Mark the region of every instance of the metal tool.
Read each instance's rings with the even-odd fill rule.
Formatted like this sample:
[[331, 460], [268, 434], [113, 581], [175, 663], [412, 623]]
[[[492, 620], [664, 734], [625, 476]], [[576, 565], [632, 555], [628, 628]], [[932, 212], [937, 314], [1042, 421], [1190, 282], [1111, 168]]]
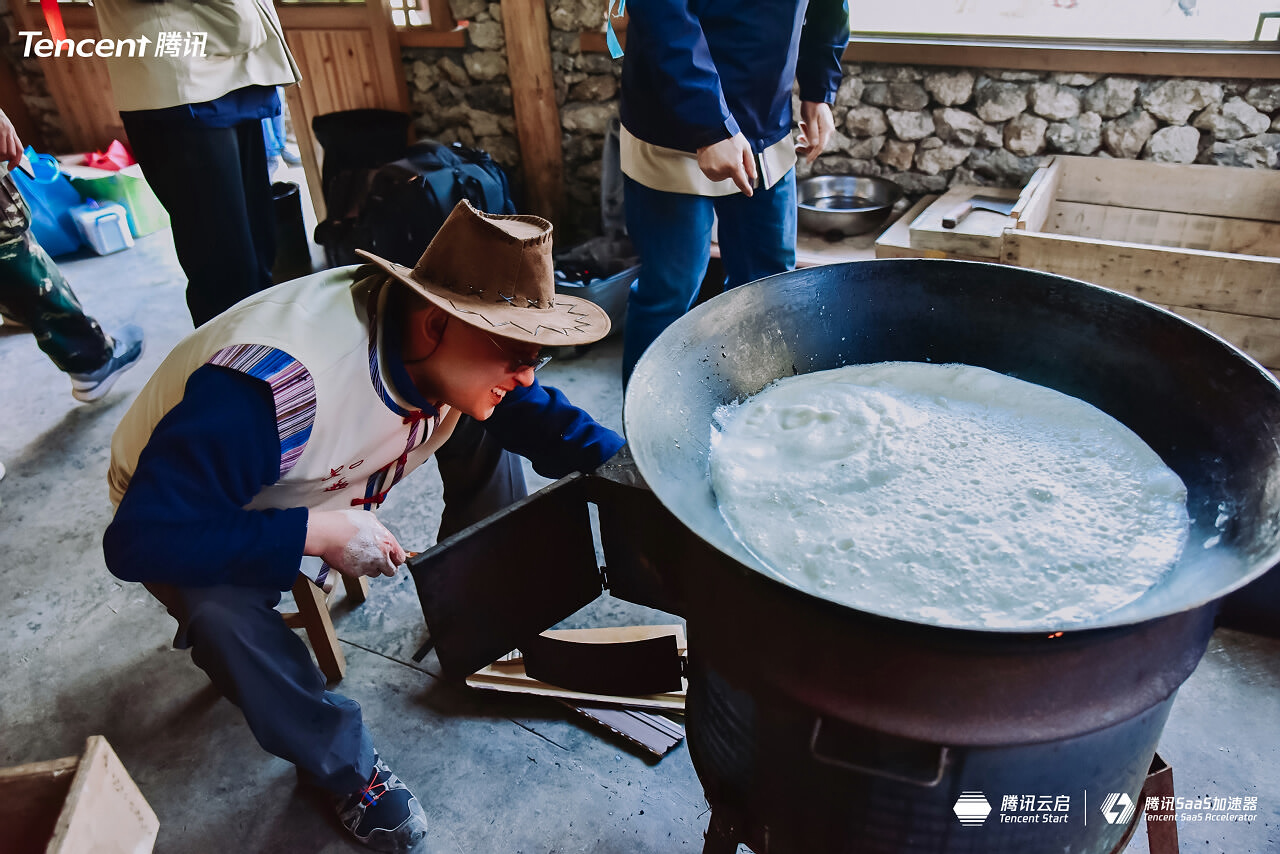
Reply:
[[1008, 216], [1017, 203], [1017, 199], [1006, 199], [975, 195], [954, 207], [943, 216], [941, 222], [943, 227], [949, 229], [956, 228], [960, 222], [974, 210], [984, 210]]

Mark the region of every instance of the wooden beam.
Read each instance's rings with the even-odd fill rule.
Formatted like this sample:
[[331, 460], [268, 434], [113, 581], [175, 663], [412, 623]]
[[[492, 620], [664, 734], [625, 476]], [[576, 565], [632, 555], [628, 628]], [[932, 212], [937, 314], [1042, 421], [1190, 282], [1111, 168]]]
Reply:
[[547, 10], [545, 0], [502, 0], [501, 5], [516, 126], [526, 188], [526, 207], [533, 213], [557, 223], [561, 220], [566, 204], [560, 122], [552, 72]]

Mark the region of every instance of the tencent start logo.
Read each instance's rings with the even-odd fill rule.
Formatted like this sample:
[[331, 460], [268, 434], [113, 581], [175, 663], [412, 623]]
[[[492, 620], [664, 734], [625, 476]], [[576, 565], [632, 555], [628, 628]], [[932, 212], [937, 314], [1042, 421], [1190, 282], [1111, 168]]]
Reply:
[[1130, 796], [1124, 793], [1109, 793], [1100, 809], [1105, 820], [1111, 824], [1127, 824], [1132, 817], [1135, 806]]
[[992, 810], [991, 806], [981, 791], [964, 791], [954, 806], [953, 810], [962, 824], [966, 826], [975, 826], [983, 824]]

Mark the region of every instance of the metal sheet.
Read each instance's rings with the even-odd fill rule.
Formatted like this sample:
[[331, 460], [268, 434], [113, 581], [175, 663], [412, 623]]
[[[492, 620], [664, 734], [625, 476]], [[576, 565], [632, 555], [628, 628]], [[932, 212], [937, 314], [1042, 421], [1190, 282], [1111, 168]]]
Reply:
[[602, 591], [582, 477], [573, 475], [447, 539], [408, 562], [444, 675], [462, 679], [596, 599]]

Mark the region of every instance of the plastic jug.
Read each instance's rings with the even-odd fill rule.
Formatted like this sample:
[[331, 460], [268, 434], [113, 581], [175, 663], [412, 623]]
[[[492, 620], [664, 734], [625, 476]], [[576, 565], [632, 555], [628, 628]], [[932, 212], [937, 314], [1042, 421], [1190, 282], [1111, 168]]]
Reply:
[[128, 225], [127, 213], [124, 207], [114, 202], [99, 203], [90, 198], [85, 204], [74, 207], [71, 211], [74, 222], [87, 243], [100, 255], [110, 254], [133, 246], [134, 241]]

